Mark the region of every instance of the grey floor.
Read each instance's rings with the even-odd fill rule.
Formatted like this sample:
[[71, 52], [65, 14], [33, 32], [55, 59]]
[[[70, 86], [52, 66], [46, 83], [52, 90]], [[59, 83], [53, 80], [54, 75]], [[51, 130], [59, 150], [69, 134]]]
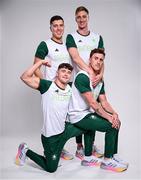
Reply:
[[[0, 140], [0, 164], [1, 172], [0, 179], [95, 179], [141, 179], [141, 167], [139, 161], [139, 152], [133, 153], [129, 148], [127, 152], [125, 152], [122, 147], [121, 149], [120, 147], [120, 155], [130, 163], [129, 168], [127, 171], [121, 173], [117, 173], [104, 170], [103, 170], [98, 167], [82, 167], [80, 164], [80, 160], [76, 158], [72, 160], [68, 161], [60, 159], [60, 163], [61, 165], [55, 173], [51, 174], [44, 171], [33, 162], [32, 161], [28, 159], [25, 165], [20, 167], [19, 167], [14, 164], [14, 160], [17, 150], [19, 143], [23, 142], [27, 142], [30, 148], [34, 150], [38, 153], [42, 154], [42, 146], [40, 142], [40, 137], [36, 136], [38, 135], [33, 135], [32, 138], [27, 135], [24, 137], [1, 137]], [[65, 146], [65, 148], [74, 154], [75, 152], [75, 139], [73, 138], [69, 140]], [[97, 145], [102, 149], [103, 149], [104, 140], [104, 135], [97, 134]]]

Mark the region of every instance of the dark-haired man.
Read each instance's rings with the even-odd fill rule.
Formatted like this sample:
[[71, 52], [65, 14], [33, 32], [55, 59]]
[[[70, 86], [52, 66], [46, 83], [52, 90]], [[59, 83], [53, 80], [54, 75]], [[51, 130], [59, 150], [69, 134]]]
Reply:
[[58, 164], [61, 154], [63, 147], [68, 139], [77, 135], [79, 135], [85, 132], [69, 123], [65, 123], [66, 118], [68, 110], [68, 106], [71, 94], [71, 88], [68, 83], [71, 77], [73, 68], [70, 64], [66, 63], [60, 64], [58, 68], [56, 77], [54, 81], [50, 81], [45, 79], [41, 79], [34, 75], [35, 71], [43, 65], [50, 66], [49, 62], [47, 60], [43, 60], [35, 63], [32, 67], [28, 69], [22, 74], [21, 78], [25, 84], [32, 88], [39, 90], [42, 96], [43, 121], [42, 133], [41, 134], [41, 139], [44, 151], [44, 156], [38, 154], [34, 152], [28, 148], [26, 143], [20, 143], [17, 154], [15, 163], [18, 165], [24, 165], [27, 156], [28, 157], [41, 167], [48, 172], [54, 172], [57, 170]]
[[[92, 156], [93, 134], [96, 131], [105, 132], [105, 141], [104, 160], [102, 160], [100, 167], [104, 169], [110, 170], [118, 172], [122, 172], [128, 168], [128, 164], [122, 160], [117, 157], [118, 135], [119, 130], [120, 126], [120, 121], [118, 115], [107, 100], [104, 88], [104, 83], [102, 80], [98, 83], [96, 87], [92, 87], [92, 82], [88, 73], [82, 70], [78, 72], [73, 83], [72, 88], [72, 95], [70, 100], [69, 109], [69, 116], [70, 122], [76, 126], [90, 132], [85, 134], [85, 154], [84, 159], [80, 162], [84, 166], [100, 165], [100, 157], [99, 159], [94, 156]], [[100, 72], [103, 64], [104, 63], [105, 53], [103, 49], [95, 49], [91, 51], [89, 61], [89, 67], [93, 72], [95, 77]], [[91, 137], [88, 133], [92, 133]]]
[[[64, 21], [62, 17], [58, 15], [54, 15], [56, 16], [51, 17], [50, 22], [50, 29], [52, 33], [52, 37], [45, 41], [42, 41], [39, 45], [37, 49], [35, 54], [34, 63], [41, 61], [45, 59], [49, 60], [51, 64], [51, 66], [50, 68], [46, 68], [45, 66], [43, 74], [42, 73], [40, 70], [41, 69], [37, 69], [35, 73], [37, 76], [41, 78], [44, 77], [45, 79], [53, 81], [55, 78], [57, 69], [60, 63], [70, 63], [71, 61], [70, 57], [65, 44], [62, 39], [63, 38], [64, 30]], [[73, 159], [73, 155], [64, 149], [62, 151], [61, 157], [66, 160], [70, 160]]]

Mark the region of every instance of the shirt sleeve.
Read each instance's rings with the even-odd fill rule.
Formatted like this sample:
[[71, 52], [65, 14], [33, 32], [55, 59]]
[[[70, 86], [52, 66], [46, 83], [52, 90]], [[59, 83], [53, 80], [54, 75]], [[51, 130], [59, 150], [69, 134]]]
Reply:
[[41, 59], [45, 59], [45, 57], [46, 57], [48, 53], [48, 49], [46, 44], [43, 40], [38, 46], [35, 54], [35, 57], [37, 57]]
[[49, 88], [52, 83], [52, 81], [49, 81], [44, 79], [40, 79], [40, 81], [38, 89], [39, 90], [41, 94], [45, 93]]
[[73, 47], [77, 48], [77, 46], [72, 35], [70, 34], [68, 34], [66, 40], [66, 45], [67, 49]]
[[100, 91], [100, 94], [105, 94], [104, 81]]
[[69, 87], [72, 87], [72, 82], [67, 83], [71, 86]]
[[91, 90], [89, 77], [87, 75], [80, 73], [82, 74], [79, 74], [76, 78], [74, 83], [76, 87], [79, 91], [81, 93], [90, 92]]
[[100, 36], [99, 45], [98, 43], [98, 48], [100, 48], [104, 49], [104, 44], [102, 36]]

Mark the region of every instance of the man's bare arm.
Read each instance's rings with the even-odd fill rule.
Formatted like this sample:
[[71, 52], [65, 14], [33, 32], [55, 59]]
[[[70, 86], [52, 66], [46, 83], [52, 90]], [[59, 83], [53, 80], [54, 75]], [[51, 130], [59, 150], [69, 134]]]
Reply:
[[36, 89], [39, 87], [40, 78], [38, 77], [34, 74], [37, 69], [41, 67], [41, 65], [43, 65], [50, 66], [50, 65], [47, 60], [44, 60], [36, 62], [33, 66], [28, 69], [22, 74], [20, 78], [21, 78], [22, 81], [30, 87]]

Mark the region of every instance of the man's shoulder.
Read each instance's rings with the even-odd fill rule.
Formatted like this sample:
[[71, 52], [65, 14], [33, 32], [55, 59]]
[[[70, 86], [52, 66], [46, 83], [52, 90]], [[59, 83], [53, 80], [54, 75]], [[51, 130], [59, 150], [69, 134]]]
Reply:
[[40, 81], [38, 89], [39, 90], [41, 94], [44, 94], [47, 90], [48, 92], [48, 90], [52, 84], [52, 81], [44, 79], [40, 79]]
[[93, 31], [90, 31], [90, 36], [95, 37], [99, 37], [101, 36], [97, 33]]
[[68, 83], [66, 87], [68, 90], [72, 90], [72, 83]]
[[55, 42], [50, 38], [44, 41], [47, 45], [48, 44]]
[[78, 76], [83, 76], [81, 75], [85, 76], [88, 76], [89, 78], [89, 75], [86, 71], [82, 70], [81, 70], [76, 74], [76, 78]]
[[73, 38], [79, 34], [75, 31], [76, 32], [74, 32], [67, 34], [67, 37], [72, 37]]
[[90, 78], [88, 73], [86, 71], [82, 70], [78, 72], [75, 77], [75, 83], [83, 84], [88, 83], [90, 82]]

